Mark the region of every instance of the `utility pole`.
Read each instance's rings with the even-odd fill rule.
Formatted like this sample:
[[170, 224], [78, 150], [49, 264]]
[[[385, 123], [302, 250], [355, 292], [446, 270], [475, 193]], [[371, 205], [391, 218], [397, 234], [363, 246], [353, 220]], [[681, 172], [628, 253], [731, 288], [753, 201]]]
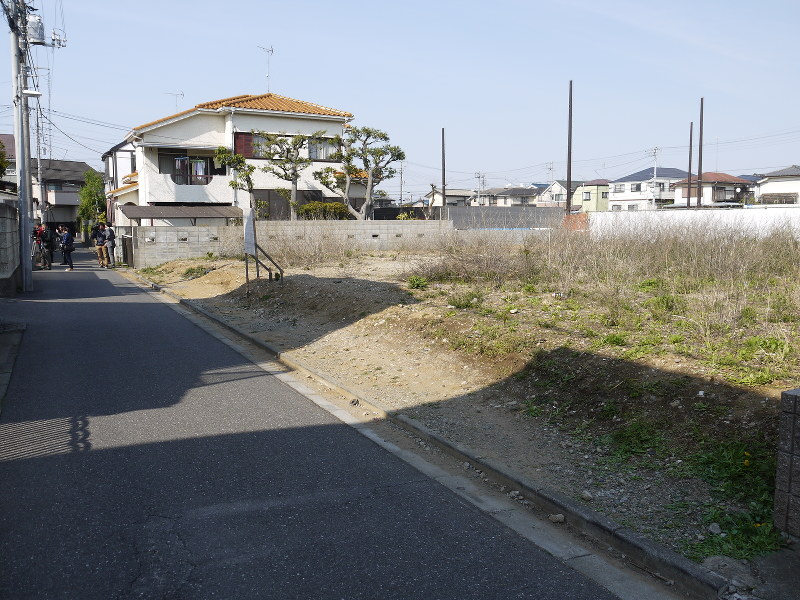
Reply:
[[25, 93], [27, 86], [27, 9], [24, 0], [11, 0], [2, 4], [10, 26], [12, 83], [14, 111], [14, 123], [17, 183], [21, 282], [23, 292], [33, 292], [31, 245], [31, 232], [30, 165], [29, 161], [30, 153], [27, 97]]
[[653, 155], [654, 162], [653, 175], [651, 183], [651, 190], [652, 196], [651, 200], [655, 208], [656, 198], [656, 189], [657, 181], [656, 183], [657, 173], [658, 159], [657, 159], [660, 148], [656, 147], [651, 150], [651, 154]]
[[703, 128], [704, 98], [701, 98], [700, 109], [699, 134], [698, 163], [697, 192], [697, 205], [699, 208], [702, 204], [702, 168], [703, 146]]
[[478, 204], [480, 207], [483, 203], [482, 198], [482, 193], [485, 187], [485, 174], [480, 172], [475, 172], [475, 178], [477, 179], [478, 187]]
[[443, 204], [440, 216], [440, 220], [445, 220], [447, 217], [446, 185], [446, 183], [445, 141], [445, 129], [442, 127], [441, 134], [441, 167], [442, 171], [441, 175], [442, 191]]
[[689, 164], [688, 168], [687, 191], [687, 209], [690, 208], [691, 204], [690, 200], [692, 187], [692, 161], [693, 139], [693, 122], [690, 122], [689, 152]]
[[573, 94], [573, 83], [570, 79], [569, 86], [569, 105], [568, 128], [568, 142], [567, 165], [567, 179], [566, 202], [565, 212], [567, 216], [571, 213], [572, 177], [572, 136], [573, 114], [573, 106], [572, 102]]

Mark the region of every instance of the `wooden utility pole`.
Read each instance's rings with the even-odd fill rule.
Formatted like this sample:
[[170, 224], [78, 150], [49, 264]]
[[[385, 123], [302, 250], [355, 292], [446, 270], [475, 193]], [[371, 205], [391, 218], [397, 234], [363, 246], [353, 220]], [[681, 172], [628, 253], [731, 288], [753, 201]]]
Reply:
[[445, 145], [445, 129], [442, 127], [441, 136], [441, 183], [443, 203], [440, 215], [440, 220], [445, 220], [447, 215], [446, 186], [446, 182]]
[[692, 188], [692, 176], [691, 172], [692, 168], [692, 161], [693, 139], [693, 122], [690, 122], [689, 154], [688, 176], [687, 185], [687, 208], [690, 208], [691, 204], [690, 200]]
[[573, 83], [570, 79], [569, 86], [569, 103], [568, 126], [568, 143], [567, 166], [567, 179], [566, 202], [566, 207], [565, 212], [568, 216], [571, 212], [572, 176], [572, 139], [573, 109], [572, 97], [573, 93]]
[[701, 98], [700, 109], [699, 134], [698, 161], [697, 195], [697, 206], [700, 207], [702, 202], [702, 175], [703, 139], [703, 124], [704, 102], [704, 98]]

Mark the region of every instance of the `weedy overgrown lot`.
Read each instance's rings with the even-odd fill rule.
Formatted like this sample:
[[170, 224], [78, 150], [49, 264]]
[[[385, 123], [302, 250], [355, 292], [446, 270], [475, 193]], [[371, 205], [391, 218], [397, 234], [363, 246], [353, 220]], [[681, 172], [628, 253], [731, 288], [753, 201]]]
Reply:
[[[682, 552], [697, 560], [717, 553], [744, 559], [780, 547], [782, 539], [771, 523], [779, 392], [800, 386], [798, 344], [800, 323], [800, 243], [790, 229], [747, 235], [728, 228], [696, 227], [677, 229], [656, 229], [596, 237], [580, 231], [530, 232], [523, 242], [502, 232], [476, 231], [443, 237], [437, 248], [394, 254], [393, 286], [384, 288], [348, 275], [349, 266], [365, 260], [365, 254], [345, 243], [311, 238], [271, 244], [270, 253], [296, 276], [325, 264], [336, 269], [336, 277], [316, 280], [314, 289], [293, 289], [291, 273], [285, 286], [273, 286], [244, 296], [241, 261], [211, 256], [142, 270], [147, 277], [174, 286], [207, 284], [212, 294], [229, 296], [224, 310], [248, 311], [264, 322], [291, 314], [288, 330], [302, 326], [304, 308], [315, 323], [354, 322], [378, 312], [386, 317], [370, 326], [371, 331], [386, 321], [439, 353], [444, 352], [495, 375], [495, 391], [515, 401], [506, 403], [526, 422], [554, 427], [598, 452], [602, 469], [638, 477], [649, 471], [705, 483], [714, 500], [677, 500], [669, 506], [675, 523], [698, 514], [704, 531], [680, 542]], [[415, 311], [382, 311], [411, 304]]]
[[453, 238], [436, 259], [421, 261], [407, 281], [417, 298], [443, 303], [443, 314], [425, 324], [420, 333], [459, 352], [485, 357], [487, 363], [504, 362], [512, 375], [503, 385], [531, 419], [546, 420], [584, 440], [609, 448], [609, 458], [618, 468], [666, 469], [676, 476], [697, 477], [711, 484], [719, 501], [704, 506], [706, 522], [719, 524], [725, 535], [710, 535], [683, 548], [695, 559], [718, 553], [743, 558], [778, 547], [781, 539], [771, 524], [778, 400], [781, 391], [798, 387], [798, 333], [800, 314], [800, 243], [790, 230], [747, 236], [732, 230], [696, 227], [682, 230], [657, 230], [593, 239], [588, 233], [563, 231], [547, 236], [531, 236], [521, 247], [505, 242], [502, 236], [488, 231], [466, 242]]

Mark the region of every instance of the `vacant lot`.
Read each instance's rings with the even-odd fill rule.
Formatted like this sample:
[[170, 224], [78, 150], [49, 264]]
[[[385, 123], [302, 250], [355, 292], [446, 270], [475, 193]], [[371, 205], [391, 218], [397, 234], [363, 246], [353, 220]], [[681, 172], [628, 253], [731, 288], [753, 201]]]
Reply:
[[592, 240], [582, 233], [562, 233], [514, 246], [492, 232], [466, 243], [448, 237], [436, 253], [365, 255], [351, 248], [320, 245], [271, 249], [288, 271], [283, 282], [258, 281], [245, 295], [243, 262], [232, 257], [181, 261], [142, 272], [260, 337], [290, 351], [387, 409], [406, 412], [447, 436], [574, 497], [693, 558], [722, 553], [743, 558], [775, 547], [780, 540], [770, 523], [779, 392], [799, 386], [797, 340], [800, 321], [800, 247], [789, 231], [751, 239], [732, 232], [677, 231], [642, 233], [634, 238]]

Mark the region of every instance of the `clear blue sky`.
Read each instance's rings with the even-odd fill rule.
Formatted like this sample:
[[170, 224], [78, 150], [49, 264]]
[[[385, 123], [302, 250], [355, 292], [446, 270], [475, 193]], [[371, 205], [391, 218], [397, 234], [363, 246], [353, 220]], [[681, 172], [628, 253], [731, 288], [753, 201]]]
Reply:
[[[553, 162], [553, 178], [566, 176], [567, 82], [574, 80], [574, 179], [616, 178], [653, 165], [647, 150], [660, 146], [659, 165], [686, 169], [689, 122], [694, 120], [696, 145], [700, 96], [706, 98], [704, 169], [739, 174], [770, 171], [800, 162], [800, 79], [796, 28], [800, 20], [800, 3], [783, 0], [709, 2], [680, 0], [666, 2], [567, 0], [558, 2], [413, 0], [393, 3], [357, 1], [191, 0], [141, 0], [130, 4], [103, 0], [32, 0], [44, 18], [46, 31], [62, 27], [68, 40], [66, 48], [35, 50], [41, 76], [42, 106], [53, 110], [53, 158], [81, 159], [99, 168], [99, 155], [123, 138], [126, 129], [217, 98], [266, 91], [267, 54], [258, 46], [272, 47], [270, 91], [354, 113], [354, 124], [383, 128], [406, 152], [403, 191], [418, 196], [440, 181], [440, 128], [447, 130], [447, 186], [475, 188], [475, 172], [485, 172], [487, 186], [545, 181], [551, 176], [546, 164]], [[12, 132], [9, 42], [0, 47], [0, 132]], [[400, 189], [399, 177], [381, 186], [396, 197]]]

